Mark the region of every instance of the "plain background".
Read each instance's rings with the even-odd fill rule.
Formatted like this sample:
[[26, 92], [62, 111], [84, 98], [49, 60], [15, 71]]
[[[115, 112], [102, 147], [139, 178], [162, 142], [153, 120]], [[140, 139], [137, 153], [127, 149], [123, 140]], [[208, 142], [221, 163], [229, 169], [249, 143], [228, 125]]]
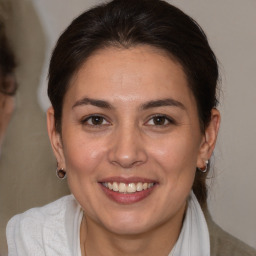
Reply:
[[[211, 45], [219, 60], [222, 78], [220, 98], [221, 103], [219, 108], [222, 115], [222, 122], [217, 147], [213, 158], [214, 162], [214, 172], [209, 180], [209, 207], [215, 221], [224, 229], [248, 244], [256, 248], [256, 169], [255, 165], [256, 153], [256, 46], [256, 1], [252, 0], [177, 0], [169, 1], [193, 17], [205, 30]], [[14, 19], [8, 21], [9, 33], [20, 63], [17, 73], [17, 78], [20, 84], [15, 115], [11, 123], [5, 143], [0, 165], [0, 249], [0, 253], [4, 251], [4, 231], [7, 220], [13, 215], [32, 207], [42, 205], [68, 193], [66, 182], [59, 182], [55, 176], [55, 170], [56, 164], [50, 148], [46, 132], [45, 115], [43, 111], [49, 106], [46, 97], [46, 75], [49, 56], [57, 38], [74, 17], [81, 13], [86, 9], [103, 1], [83, 0], [11, 0], [15, 6], [13, 11]]]

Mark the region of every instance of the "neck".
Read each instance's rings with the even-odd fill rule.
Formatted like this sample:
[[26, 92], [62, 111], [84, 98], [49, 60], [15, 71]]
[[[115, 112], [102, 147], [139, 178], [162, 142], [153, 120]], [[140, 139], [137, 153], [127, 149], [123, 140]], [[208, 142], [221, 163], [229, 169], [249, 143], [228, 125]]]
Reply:
[[140, 234], [130, 235], [122, 235], [113, 233], [103, 228], [102, 226], [95, 222], [87, 216], [84, 217], [81, 226], [80, 235], [81, 233], [81, 250], [83, 256], [89, 256], [93, 255], [104, 256], [113, 256], [118, 255], [131, 256], [149, 256], [154, 255], [163, 256], [167, 256], [170, 252], [178, 239], [181, 229], [186, 206], [183, 206], [175, 217], [148, 231]]

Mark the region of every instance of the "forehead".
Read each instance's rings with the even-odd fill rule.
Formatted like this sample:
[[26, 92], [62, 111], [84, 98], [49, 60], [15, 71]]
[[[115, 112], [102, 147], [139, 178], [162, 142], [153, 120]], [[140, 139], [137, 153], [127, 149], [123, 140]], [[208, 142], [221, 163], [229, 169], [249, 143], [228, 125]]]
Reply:
[[67, 95], [72, 94], [73, 97], [77, 98], [86, 96], [89, 97], [108, 98], [110, 99], [117, 98], [121, 99], [123, 97], [127, 99], [128, 96], [133, 99], [138, 98], [142, 95], [149, 98], [154, 98], [167, 96], [166, 94], [171, 94], [168, 96], [182, 97], [186, 95], [189, 99], [192, 95], [188, 86], [187, 78], [180, 64], [164, 51], [150, 46], [141, 45], [141, 46], [132, 47], [127, 49], [111, 47], [97, 51], [87, 59], [74, 76], [71, 82]]

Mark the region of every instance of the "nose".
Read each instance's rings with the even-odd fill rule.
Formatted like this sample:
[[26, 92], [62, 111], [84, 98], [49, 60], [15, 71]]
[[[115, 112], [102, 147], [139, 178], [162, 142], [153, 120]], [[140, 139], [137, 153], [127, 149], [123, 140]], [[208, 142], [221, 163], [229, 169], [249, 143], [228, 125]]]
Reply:
[[147, 156], [145, 144], [143, 142], [142, 136], [139, 131], [132, 127], [128, 128], [127, 127], [118, 130], [114, 135], [114, 139], [111, 142], [109, 153], [109, 160], [112, 164], [117, 165], [123, 168], [131, 168], [135, 166], [139, 166], [147, 161]]

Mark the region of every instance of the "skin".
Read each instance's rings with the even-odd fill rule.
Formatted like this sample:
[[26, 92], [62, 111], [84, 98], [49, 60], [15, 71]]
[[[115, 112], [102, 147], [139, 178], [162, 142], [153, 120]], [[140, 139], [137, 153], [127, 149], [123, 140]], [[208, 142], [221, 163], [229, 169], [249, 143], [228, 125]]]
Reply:
[[[6, 132], [7, 128], [12, 116], [15, 106], [15, 101], [14, 96], [7, 95], [1, 92], [0, 93], [0, 150], [1, 152], [2, 145]], [[3, 78], [0, 73], [0, 83], [3, 83], [4, 78]], [[11, 79], [13, 80], [8, 79], [9, 82], [12, 83], [14, 82], [14, 78]]]
[[[187, 79], [183, 70], [179, 64], [168, 57], [166, 53], [146, 45], [127, 49], [107, 48], [94, 53], [84, 64], [73, 78], [64, 100], [62, 122], [62, 134], [57, 133], [54, 126], [54, 110], [50, 108], [47, 114], [49, 135], [55, 155], [60, 167], [64, 168], [67, 172], [70, 189], [84, 210], [85, 216], [81, 225], [81, 248], [83, 255], [102, 255], [168, 255], [178, 238], [181, 228], [186, 206], [186, 201], [191, 189], [197, 167], [204, 168], [206, 160], [210, 158], [215, 145], [220, 119], [218, 110], [212, 110], [212, 116], [211, 121], [204, 134], [201, 133], [195, 99], [188, 86]], [[103, 181], [110, 177], [118, 177], [127, 178], [136, 177], [154, 180], [156, 184], [150, 194], [139, 202], [128, 204], [120, 204], [110, 199], [103, 191], [99, 181]], [[95, 106], [95, 102], [89, 99], [104, 101], [105, 106]], [[104, 118], [90, 118], [93, 114]], [[157, 114], [161, 119], [156, 118]], [[97, 120], [99, 124], [95, 126]]]

